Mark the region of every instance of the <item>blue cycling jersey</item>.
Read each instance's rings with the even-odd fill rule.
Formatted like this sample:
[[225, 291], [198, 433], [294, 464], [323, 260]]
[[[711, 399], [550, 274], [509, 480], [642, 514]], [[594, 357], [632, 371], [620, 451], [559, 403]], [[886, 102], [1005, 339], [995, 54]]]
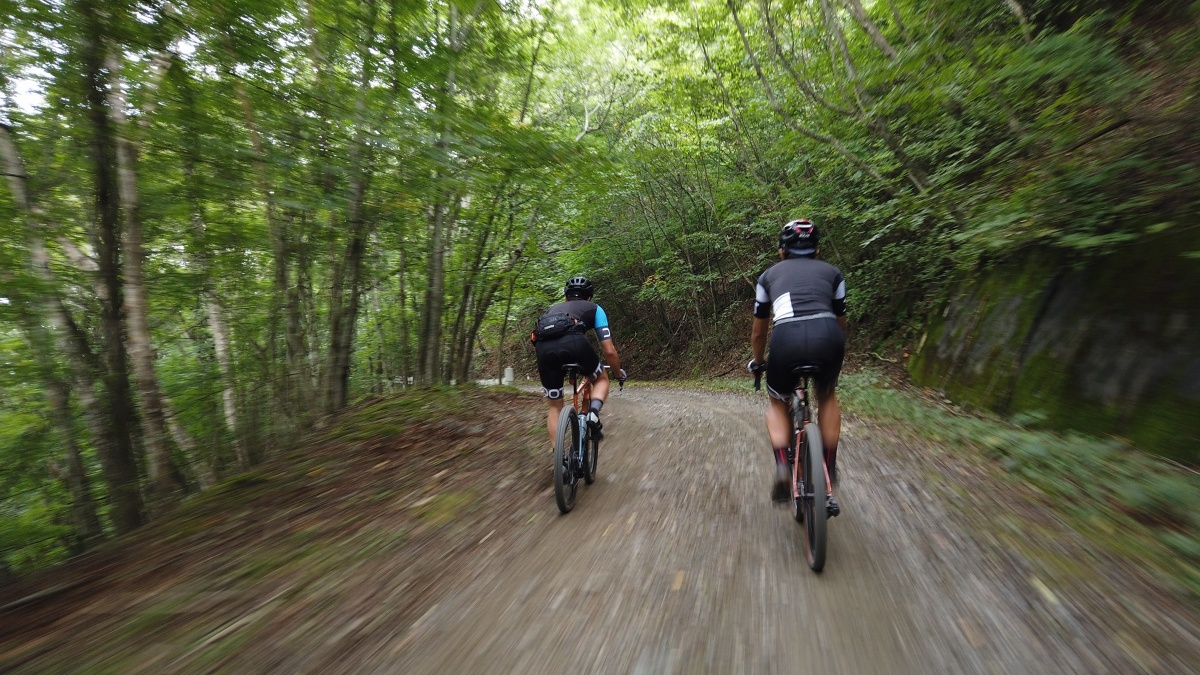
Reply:
[[594, 330], [599, 340], [603, 341], [613, 339], [606, 314], [599, 305], [590, 301], [578, 299], [573, 299], [555, 304], [548, 309], [546, 313], [565, 312], [582, 322], [589, 329]]

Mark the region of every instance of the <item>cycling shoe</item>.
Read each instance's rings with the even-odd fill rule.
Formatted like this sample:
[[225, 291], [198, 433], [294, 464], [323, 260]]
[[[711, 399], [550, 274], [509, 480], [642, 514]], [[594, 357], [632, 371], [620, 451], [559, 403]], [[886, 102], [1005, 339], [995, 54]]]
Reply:
[[588, 413], [586, 416], [587, 423], [592, 432], [592, 436], [597, 440], [601, 440], [604, 438], [603, 425], [599, 420], [597, 413], [593, 411]]
[[771, 491], [771, 499], [775, 502], [783, 502], [788, 501], [789, 497], [790, 479], [790, 472], [786, 464], [782, 463], [776, 463], [775, 479]]
[[829, 495], [826, 500], [827, 516], [831, 518], [840, 515], [840, 507], [833, 495]]

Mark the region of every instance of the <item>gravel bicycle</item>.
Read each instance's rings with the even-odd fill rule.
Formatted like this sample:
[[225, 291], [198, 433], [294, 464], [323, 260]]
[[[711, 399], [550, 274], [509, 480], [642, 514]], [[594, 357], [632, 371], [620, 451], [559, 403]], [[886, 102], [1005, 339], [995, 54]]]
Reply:
[[[838, 514], [837, 504], [828, 498], [832, 492], [820, 432], [816, 424], [812, 421], [809, 404], [808, 389], [810, 378], [820, 370], [817, 366], [799, 366], [792, 371], [799, 376], [797, 387], [788, 401], [795, 441], [789, 449], [787, 459], [791, 473], [792, 514], [794, 519], [804, 526], [808, 564], [815, 572], [820, 572], [825, 564], [827, 544], [827, 519]], [[761, 378], [767, 367], [765, 363], [755, 369], [755, 391], [761, 391]]]
[[566, 380], [570, 381], [573, 393], [571, 406], [564, 405], [559, 417], [557, 433], [554, 448], [554, 486], [556, 502], [561, 513], [565, 514], [573, 510], [580, 478], [588, 485], [595, 481], [600, 438], [596, 438], [586, 420], [591, 398], [591, 382], [582, 375], [581, 366], [575, 362], [562, 365]]

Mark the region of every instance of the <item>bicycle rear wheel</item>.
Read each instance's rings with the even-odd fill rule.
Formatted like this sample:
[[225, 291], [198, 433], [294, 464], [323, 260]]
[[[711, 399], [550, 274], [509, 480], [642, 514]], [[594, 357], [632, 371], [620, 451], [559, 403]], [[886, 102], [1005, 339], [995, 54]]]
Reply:
[[572, 407], [564, 405], [559, 417], [558, 426], [554, 449], [554, 486], [556, 502], [561, 513], [568, 513], [574, 506], [578, 482], [578, 461], [576, 455], [579, 435], [578, 416]]
[[804, 520], [807, 558], [810, 568], [817, 572], [821, 571], [825, 565], [827, 543], [826, 538], [827, 513], [826, 506], [827, 494], [822, 443], [818, 427], [813, 422], [804, 426], [802, 433], [805, 450], [798, 460], [802, 465], [803, 486], [800, 494]]

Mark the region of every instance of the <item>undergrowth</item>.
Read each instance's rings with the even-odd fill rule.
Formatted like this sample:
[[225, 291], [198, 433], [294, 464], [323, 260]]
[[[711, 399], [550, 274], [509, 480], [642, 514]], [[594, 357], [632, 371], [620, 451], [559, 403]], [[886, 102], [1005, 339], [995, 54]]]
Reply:
[[839, 389], [844, 411], [900, 426], [928, 440], [966, 452], [979, 453], [998, 462], [1011, 479], [1034, 487], [1046, 496], [1047, 502], [1082, 532], [1122, 550], [1153, 558], [1154, 563], [1196, 595], [1200, 595], [1200, 480], [1199, 474], [1134, 449], [1120, 439], [1027, 429], [999, 418], [968, 414], [911, 392], [890, 387], [879, 373], [868, 371], [844, 376]]

